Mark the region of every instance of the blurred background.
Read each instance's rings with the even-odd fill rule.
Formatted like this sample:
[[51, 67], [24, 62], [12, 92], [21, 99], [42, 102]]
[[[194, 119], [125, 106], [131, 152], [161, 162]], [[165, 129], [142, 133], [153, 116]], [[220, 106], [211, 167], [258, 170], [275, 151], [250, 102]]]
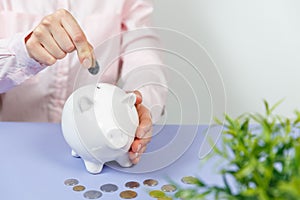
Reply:
[[[286, 116], [293, 116], [293, 111], [300, 108], [299, 78], [300, 70], [300, 0], [253, 0], [249, 1], [233, 0], [190, 0], [186, 1], [174, 0], [154, 0], [155, 8], [153, 18], [155, 26], [176, 30], [192, 38], [204, 47], [217, 67], [222, 80], [217, 80], [219, 86], [223, 81], [226, 96], [217, 97], [223, 92], [221, 87], [210, 88], [216, 92], [213, 102], [209, 89], [217, 76], [214, 70], [205, 72], [203, 76], [195, 76], [195, 70], [191, 66], [180, 63], [180, 59], [173, 56], [166, 56], [166, 61], [169, 66], [177, 70], [175, 77], [171, 78], [170, 87], [174, 91], [169, 94], [165, 118], [159, 123], [207, 124], [211, 122], [214, 116], [220, 117], [225, 112], [234, 117], [246, 112], [264, 112], [263, 98], [272, 104], [284, 98], [284, 102], [279, 106], [276, 112]], [[186, 43], [182, 38], [172, 42], [177, 45], [174, 49], [184, 48]], [[187, 46], [190, 55], [199, 53], [200, 61], [204, 53]], [[195, 66], [202, 71], [205, 64], [197, 63]], [[196, 91], [194, 96], [191, 92], [191, 86]], [[205, 82], [203, 78], [213, 79]], [[196, 104], [190, 99], [195, 97]], [[202, 62], [208, 62], [206, 57]], [[183, 77], [178, 74], [183, 74]]]

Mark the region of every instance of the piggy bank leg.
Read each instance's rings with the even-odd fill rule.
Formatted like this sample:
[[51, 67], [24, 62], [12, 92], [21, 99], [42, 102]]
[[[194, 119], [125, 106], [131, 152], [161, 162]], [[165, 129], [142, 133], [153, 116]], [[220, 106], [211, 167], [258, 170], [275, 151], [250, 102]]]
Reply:
[[118, 163], [123, 167], [131, 167], [132, 165], [132, 164], [129, 158], [128, 153], [125, 154], [117, 158], [116, 161]]
[[73, 157], [80, 158], [80, 157], [73, 149], [71, 153], [71, 154]]
[[101, 172], [103, 167], [103, 164], [101, 163], [95, 163], [88, 161], [84, 160], [85, 166], [88, 172], [93, 174], [97, 174]]

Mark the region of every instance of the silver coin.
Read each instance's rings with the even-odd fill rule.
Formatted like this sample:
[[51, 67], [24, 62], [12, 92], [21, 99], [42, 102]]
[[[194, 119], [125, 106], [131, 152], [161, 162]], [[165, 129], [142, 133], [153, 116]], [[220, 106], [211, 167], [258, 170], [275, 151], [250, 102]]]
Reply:
[[177, 187], [175, 185], [169, 184], [165, 184], [167, 185], [163, 185], [161, 188], [162, 191], [167, 192], [173, 192], [177, 190]]
[[94, 67], [90, 67], [88, 70], [92, 75], [96, 75], [99, 71], [100, 69], [100, 67], [97, 60]]
[[148, 179], [143, 182], [144, 185], [152, 187], [158, 185], [158, 181], [153, 179]]
[[97, 199], [101, 197], [102, 195], [103, 194], [99, 191], [95, 190], [88, 190], [90, 191], [86, 191], [83, 195], [85, 198], [90, 199]]
[[114, 192], [118, 190], [118, 186], [114, 184], [105, 184], [101, 186], [100, 189], [101, 191], [106, 192]]
[[64, 184], [68, 186], [73, 186], [78, 184], [80, 182], [76, 179], [75, 179], [71, 178], [73, 179], [68, 179], [64, 181]]
[[134, 181], [129, 181], [131, 182], [127, 182], [125, 185], [125, 187], [133, 189], [136, 188], [140, 187], [140, 184], [138, 182]]

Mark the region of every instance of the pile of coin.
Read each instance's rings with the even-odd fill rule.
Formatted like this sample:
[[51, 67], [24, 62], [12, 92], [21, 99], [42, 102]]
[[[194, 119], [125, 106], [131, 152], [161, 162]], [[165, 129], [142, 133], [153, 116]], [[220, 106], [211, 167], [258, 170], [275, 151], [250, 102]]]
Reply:
[[[113, 193], [118, 191], [119, 187], [116, 185], [112, 183], [107, 183], [100, 186], [99, 191], [97, 190], [91, 190], [85, 191], [86, 187], [82, 185], [79, 185], [79, 181], [78, 180], [73, 178], [69, 178], [64, 181], [65, 186], [72, 186], [73, 191], [79, 192], [84, 191], [83, 196], [84, 198], [89, 199], [96, 199], [101, 198], [104, 194], [105, 193]], [[176, 186], [172, 184], [167, 184], [160, 186], [160, 190], [153, 187], [157, 187], [159, 184], [158, 180], [152, 179], [147, 179], [143, 181], [143, 185], [146, 187], [154, 188], [149, 192], [149, 196], [158, 200], [172, 200], [172, 197], [168, 196], [170, 195], [177, 190]], [[124, 184], [125, 188], [129, 188], [118, 193], [120, 198], [125, 199], [132, 199], [137, 198], [138, 194], [135, 190], [136, 189], [140, 187], [140, 183], [136, 181], [129, 181]], [[181, 179], [181, 183], [188, 184], [196, 184], [198, 183], [198, 179], [196, 177], [190, 176], [186, 176]]]

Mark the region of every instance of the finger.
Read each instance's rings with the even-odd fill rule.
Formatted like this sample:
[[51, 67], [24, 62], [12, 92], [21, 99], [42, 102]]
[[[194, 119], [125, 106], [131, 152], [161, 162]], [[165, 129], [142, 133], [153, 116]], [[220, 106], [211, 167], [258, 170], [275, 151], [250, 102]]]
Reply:
[[61, 24], [64, 28], [70, 37], [72, 41], [76, 48], [78, 56], [80, 61], [84, 66], [88, 68], [92, 66], [95, 61], [93, 59], [92, 53], [90, 49], [90, 45], [91, 46], [88, 42], [86, 37], [84, 33], [75, 19], [70, 13], [65, 10], [61, 10], [58, 12], [62, 12]]
[[134, 164], [138, 164], [140, 162], [140, 158], [142, 157], [138, 156], [136, 158], [132, 159], [131, 160], [132, 163]]
[[147, 147], [148, 146], [144, 146], [144, 148], [143, 146], [139, 152], [136, 152], [140, 155], [141, 155], [146, 151]]
[[137, 158], [139, 155], [138, 153], [134, 152], [130, 151], [132, 152], [129, 152], [128, 156], [129, 154], [129, 158], [131, 161]]
[[48, 66], [53, 65], [56, 61], [56, 60], [36, 39], [29, 39], [26, 44], [26, 47], [30, 57], [34, 59], [42, 64], [44, 64]]
[[51, 28], [50, 32], [57, 43], [62, 50], [67, 53], [71, 53], [75, 48], [75, 46], [72, 41], [68, 34], [65, 30], [61, 25], [59, 25], [52, 28]]
[[141, 154], [132, 152], [129, 152], [129, 158], [133, 164], [137, 164], [140, 160]]
[[50, 33], [50, 32], [43, 27], [42, 26], [37, 29], [40, 29], [35, 31], [40, 31], [44, 34], [41, 35], [43, 36], [39, 38], [41, 44], [53, 57], [57, 59], [61, 59], [65, 57], [66, 55], [66, 54], [58, 45], [55, 40]]
[[136, 90], [134, 92], [136, 96], [136, 103], [134, 104], [141, 104], [142, 102], [142, 96], [140, 92]]
[[148, 109], [144, 106], [140, 104], [136, 106], [139, 117], [139, 121], [140, 123], [138, 127], [136, 132], [136, 136], [139, 138], [141, 138], [148, 132], [152, 129], [152, 121], [150, 113]]
[[139, 139], [135, 139], [131, 145], [131, 151], [135, 153], [139, 151], [140, 151], [140, 150], [142, 147], [142, 145]]
[[134, 139], [136, 140], [132, 143], [131, 147], [131, 151], [134, 152], [140, 152], [142, 148], [143, 148], [149, 144], [151, 140], [151, 137], [148, 137], [144, 139]]

